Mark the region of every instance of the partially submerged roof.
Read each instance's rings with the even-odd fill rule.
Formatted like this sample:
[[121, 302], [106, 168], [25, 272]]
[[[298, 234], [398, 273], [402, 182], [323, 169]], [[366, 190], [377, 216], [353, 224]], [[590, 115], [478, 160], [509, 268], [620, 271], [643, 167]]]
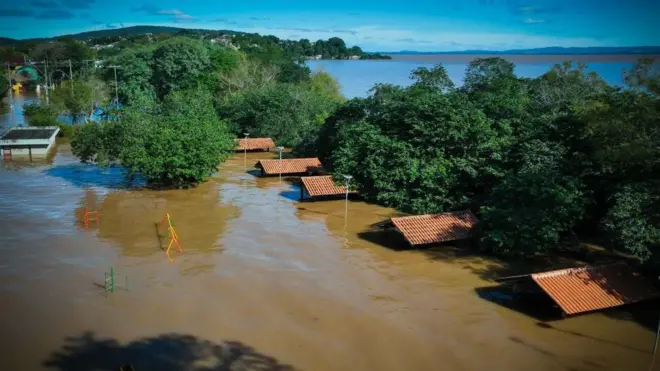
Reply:
[[395, 217], [379, 223], [374, 224], [375, 227], [394, 227], [401, 232], [406, 240], [412, 245], [419, 245], [444, 242], [469, 238], [472, 228], [478, 223], [478, 219], [468, 210], [444, 213], [399, 217]]
[[244, 138], [240, 139], [235, 139], [235, 142], [237, 142], [236, 150], [241, 150], [239, 151], [248, 150], [267, 150], [276, 147], [274, 141], [270, 138], [249, 138], [247, 139]]
[[0, 140], [4, 141], [33, 140], [48, 140], [59, 131], [59, 127], [41, 127], [37, 128], [33, 127], [11, 127], [5, 134], [0, 137]]
[[262, 169], [266, 175], [286, 174], [298, 174], [323, 171], [323, 166], [318, 158], [299, 158], [297, 159], [282, 159], [260, 160], [255, 164], [255, 168]]
[[[345, 185], [339, 184], [335, 184], [331, 175], [325, 175], [323, 176], [319, 176], [301, 177], [301, 181], [304, 188], [311, 197], [342, 195], [346, 193], [346, 189]], [[356, 190], [351, 190], [349, 185], [349, 193], [356, 193]]]
[[606, 265], [564, 269], [532, 274], [531, 278], [558, 304], [565, 313], [571, 315], [624, 305], [660, 297], [660, 292], [653, 285], [631, 269], [627, 264], [621, 263]]

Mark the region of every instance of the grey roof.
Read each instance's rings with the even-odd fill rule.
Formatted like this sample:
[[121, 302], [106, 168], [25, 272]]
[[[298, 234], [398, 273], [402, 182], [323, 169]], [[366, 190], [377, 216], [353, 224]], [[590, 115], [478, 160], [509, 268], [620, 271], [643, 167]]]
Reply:
[[3, 135], [0, 140], [23, 140], [46, 139], [50, 139], [57, 129], [57, 128], [31, 129], [26, 129], [12, 128]]

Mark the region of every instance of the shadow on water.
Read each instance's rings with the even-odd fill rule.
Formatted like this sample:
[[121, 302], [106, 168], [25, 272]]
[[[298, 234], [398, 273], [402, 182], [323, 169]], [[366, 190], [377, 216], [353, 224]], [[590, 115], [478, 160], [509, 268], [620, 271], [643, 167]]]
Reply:
[[533, 344], [522, 339], [518, 337], [513, 336], [509, 336], [508, 339], [512, 342], [519, 345], [531, 350], [546, 357], [556, 364], [555, 369], [559, 370], [572, 371], [592, 371], [601, 370], [605, 367], [597, 363], [589, 361], [583, 363], [585, 364], [578, 366], [574, 366], [565, 364], [560, 356], [540, 346]]
[[547, 322], [537, 322], [536, 325], [541, 328], [555, 331], [570, 335], [589, 339], [600, 343], [605, 344], [611, 345], [623, 348], [633, 351], [646, 354], [650, 354], [652, 350], [648, 349], [646, 350], [633, 347], [628, 345], [613, 341], [596, 337], [575, 331], [564, 329], [554, 325]]
[[549, 296], [545, 295], [541, 290], [531, 286], [524, 287], [522, 291], [513, 285], [499, 285], [475, 288], [475, 293], [482, 299], [491, 302], [508, 309], [525, 315], [539, 321], [539, 323], [558, 320], [562, 319], [562, 312], [556, 305]]
[[642, 302], [633, 304], [619, 308], [604, 312], [604, 315], [610, 318], [623, 321], [632, 321], [649, 330], [654, 332], [657, 330], [660, 319], [660, 300], [651, 300], [653, 301]]
[[280, 192], [279, 195], [289, 200], [296, 201], [300, 201], [300, 187], [295, 185], [291, 185], [291, 187], [287, 190]]
[[221, 236], [226, 232], [227, 222], [240, 216], [240, 208], [221, 202], [217, 185], [211, 181], [192, 189], [180, 190], [125, 192], [121, 191], [111, 192], [103, 198], [98, 207], [100, 218], [97, 234], [101, 239], [109, 241], [121, 247], [123, 256], [141, 257], [160, 253], [168, 247], [169, 239], [166, 224], [162, 224], [165, 215], [169, 213], [185, 254], [208, 253], [225, 251], [220, 242]]
[[107, 168], [101, 168], [97, 166], [88, 164], [76, 163], [75, 164], [61, 165], [52, 167], [44, 171], [48, 175], [63, 179], [76, 186], [80, 187], [97, 186], [106, 187], [112, 189], [123, 189], [144, 187], [146, 183], [139, 179], [132, 181], [128, 181], [125, 176], [126, 172], [119, 166], [111, 166]]
[[60, 371], [117, 371], [120, 367], [131, 365], [135, 371], [216, 371], [243, 370], [280, 371], [294, 371], [294, 367], [281, 363], [274, 358], [258, 352], [249, 346], [236, 341], [229, 341], [218, 344], [189, 335], [171, 334], [164, 334], [160, 336], [140, 339], [124, 345], [113, 339], [98, 339], [90, 331], [79, 336], [67, 338], [61, 349], [50, 355], [43, 365]]

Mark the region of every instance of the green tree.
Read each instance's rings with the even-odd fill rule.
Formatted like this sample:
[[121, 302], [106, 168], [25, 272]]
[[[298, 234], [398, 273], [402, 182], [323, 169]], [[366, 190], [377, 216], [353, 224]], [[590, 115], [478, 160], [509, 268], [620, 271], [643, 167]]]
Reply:
[[341, 87], [336, 79], [326, 72], [322, 71], [313, 73], [309, 82], [310, 89], [313, 93], [326, 98], [331, 101], [335, 102], [340, 103], [344, 101], [344, 97], [341, 93]]
[[5, 72], [4, 71], [0, 71], [0, 99], [4, 98], [8, 93], [10, 88], [8, 78]]
[[188, 38], [176, 37], [165, 41], [154, 50], [152, 65], [153, 73], [152, 78], [152, 82], [158, 97], [162, 98], [172, 91], [185, 88], [194, 87], [199, 83], [200, 78], [210, 70], [211, 62], [208, 49], [202, 41]]
[[232, 95], [222, 103], [219, 109], [220, 117], [230, 122], [234, 133], [239, 134], [247, 131], [254, 137], [273, 137], [281, 144], [287, 146], [296, 146], [312, 131], [317, 130], [329, 114], [333, 111], [337, 104], [323, 95], [316, 94], [304, 86], [299, 86], [288, 84], [276, 84], [248, 89], [240, 93]]
[[[153, 75], [152, 66], [153, 51], [148, 48], [139, 48], [126, 50], [120, 54], [113, 60], [113, 64], [119, 65], [121, 68], [117, 70], [117, 75], [119, 99], [121, 103], [131, 104], [135, 100], [146, 96], [152, 99], [156, 98], [155, 90], [152, 84]], [[109, 67], [106, 71], [105, 80], [110, 84], [114, 85], [114, 70]]]
[[160, 187], [174, 187], [201, 182], [217, 171], [217, 165], [230, 154], [234, 147], [233, 137], [229, 132], [226, 123], [218, 118], [214, 111], [211, 95], [204, 89], [175, 91], [166, 97], [160, 107], [146, 107], [142, 105], [128, 107], [123, 113], [120, 121], [84, 125], [76, 133], [72, 141], [72, 151], [81, 161], [102, 164], [117, 161], [127, 170], [127, 176], [131, 178], [138, 175], [146, 179], [151, 186]]
[[522, 170], [516, 174], [506, 178], [500, 185], [496, 186], [491, 195], [489, 204], [480, 210], [481, 226], [483, 230], [482, 247], [503, 255], [527, 256], [559, 250], [561, 238], [572, 233], [573, 228], [583, 215], [584, 203], [580, 182], [576, 179], [563, 176], [554, 169], [534, 168]]
[[411, 73], [410, 78], [415, 81], [414, 85], [425, 88], [439, 89], [444, 92], [448, 91], [454, 88], [454, 83], [449, 77], [446, 70], [442, 65], [438, 64], [429, 70], [425, 67], [421, 67], [414, 69]]
[[646, 91], [657, 96], [660, 95], [660, 64], [651, 58], [642, 58], [634, 65], [632, 69], [624, 73], [624, 79], [628, 86], [639, 91]]
[[[502, 152], [508, 142], [508, 138], [498, 134], [491, 121], [460, 92], [446, 93], [436, 89], [402, 88], [381, 84], [375, 88], [371, 98], [349, 100], [348, 106], [335, 112], [319, 132], [318, 147], [324, 160], [337, 172], [353, 175], [362, 194], [369, 199], [407, 211], [422, 212], [440, 212], [470, 205], [476, 195], [486, 193], [504, 173]], [[328, 154], [327, 147], [333, 147]]]
[[660, 185], [657, 181], [642, 182], [626, 186], [611, 197], [612, 205], [602, 222], [602, 227], [615, 246], [631, 253], [642, 261], [648, 260], [652, 254], [660, 249], [660, 192], [657, 191]]
[[66, 114], [71, 117], [73, 123], [86, 120], [92, 114], [96, 107], [105, 103], [108, 99], [108, 94], [105, 85], [98, 80], [94, 79], [84, 80], [69, 80], [62, 82], [59, 88], [52, 91], [51, 98], [51, 103], [56, 111]]

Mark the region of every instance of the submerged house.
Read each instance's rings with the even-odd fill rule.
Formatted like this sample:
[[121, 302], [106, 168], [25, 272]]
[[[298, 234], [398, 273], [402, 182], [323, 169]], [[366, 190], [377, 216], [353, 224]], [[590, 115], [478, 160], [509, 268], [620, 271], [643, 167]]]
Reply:
[[588, 266], [564, 269], [500, 278], [495, 281], [505, 284], [523, 285], [529, 287], [533, 285], [553, 301], [561, 310], [563, 315], [573, 315], [597, 311], [648, 300], [660, 298], [660, 292], [654, 285], [632, 270], [630, 266], [622, 262], [596, 266]]
[[[346, 195], [346, 188], [345, 184], [336, 184], [331, 175], [322, 175], [320, 176], [315, 176], [301, 177], [300, 196], [301, 201], [305, 199], [305, 195], [312, 199], [324, 197], [341, 196]], [[357, 194], [357, 191], [353, 190], [349, 187], [348, 194]]]
[[59, 128], [55, 126], [51, 127], [12, 127], [0, 137], [0, 149], [3, 158], [9, 158], [22, 155], [27, 156], [46, 156], [55, 145], [56, 137], [59, 132]]
[[317, 174], [325, 171], [319, 159], [317, 158], [298, 158], [296, 159], [279, 159], [259, 160], [254, 167], [261, 170], [261, 175], [263, 176], [283, 174], [287, 175]]
[[401, 233], [407, 242], [412, 246], [416, 246], [433, 244], [465, 239], [469, 238], [473, 229], [479, 221], [473, 213], [467, 209], [463, 211], [449, 212], [443, 213], [398, 217], [394, 217], [389, 219], [372, 225], [372, 227], [385, 230], [392, 229], [396, 230]]
[[259, 151], [257, 150], [266, 151], [276, 148], [274, 141], [270, 138], [244, 138], [240, 139], [234, 139], [237, 144], [236, 151]]

